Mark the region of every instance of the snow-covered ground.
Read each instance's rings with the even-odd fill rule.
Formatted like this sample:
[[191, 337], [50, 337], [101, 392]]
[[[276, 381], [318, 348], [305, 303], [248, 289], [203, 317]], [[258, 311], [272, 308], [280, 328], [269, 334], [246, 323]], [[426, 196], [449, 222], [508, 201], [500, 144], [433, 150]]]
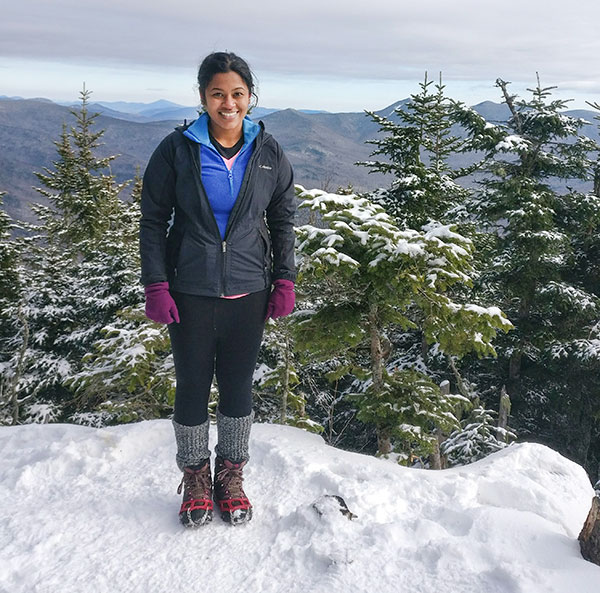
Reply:
[[[65, 425], [34, 425], [0, 428], [0, 591], [8, 593], [165, 593], [278, 593], [359, 592], [380, 593], [597, 593], [600, 589], [600, 567], [581, 559], [577, 537], [590, 507], [593, 491], [584, 470], [545, 446], [530, 444], [515, 445], [472, 465], [443, 471], [408, 469], [379, 459], [329, 448], [321, 438], [291, 427], [254, 425], [245, 488], [255, 508], [254, 519], [246, 526], [231, 527], [216, 517], [212, 524], [196, 530], [185, 530], [176, 517], [181, 498], [175, 492], [181, 477], [174, 463], [174, 441], [170, 421], [153, 421], [102, 429]], [[341, 495], [357, 518], [349, 521], [326, 494]]]

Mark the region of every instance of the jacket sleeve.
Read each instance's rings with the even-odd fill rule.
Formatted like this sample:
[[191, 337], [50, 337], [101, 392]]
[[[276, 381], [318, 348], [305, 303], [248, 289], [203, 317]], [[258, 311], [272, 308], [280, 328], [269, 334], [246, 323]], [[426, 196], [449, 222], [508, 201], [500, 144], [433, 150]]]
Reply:
[[266, 211], [267, 224], [270, 232], [273, 250], [273, 280], [284, 279], [295, 282], [296, 278], [295, 261], [295, 242], [294, 219], [296, 211], [296, 201], [292, 167], [280, 146], [277, 144], [277, 153], [278, 173], [277, 184], [272, 197]]
[[173, 157], [174, 149], [168, 135], [159, 145], [151, 156], [144, 174], [142, 188], [140, 230], [141, 282], [145, 285], [168, 280], [166, 248], [167, 233], [175, 202], [175, 172], [173, 166]]

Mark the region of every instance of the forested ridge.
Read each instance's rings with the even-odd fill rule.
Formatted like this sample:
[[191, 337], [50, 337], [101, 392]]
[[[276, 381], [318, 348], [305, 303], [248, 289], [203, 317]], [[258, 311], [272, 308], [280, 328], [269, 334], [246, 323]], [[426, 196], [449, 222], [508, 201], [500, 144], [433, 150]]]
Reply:
[[[255, 378], [255, 409], [259, 421], [291, 424], [321, 433], [327, 442], [343, 448], [386, 455], [403, 464], [437, 468], [472, 462], [519, 439], [545, 443], [584, 466], [594, 482], [599, 478], [600, 450], [600, 277], [600, 146], [582, 133], [584, 121], [564, 114], [567, 104], [538, 82], [526, 98], [511, 95], [510, 84], [500, 79], [495, 84], [511, 114], [506, 124], [490, 123], [472, 109], [446, 96], [443, 83], [425, 79], [409, 100], [397, 106], [395, 119], [367, 111], [382, 133], [373, 141], [372, 160], [356, 164], [386, 175], [389, 185], [360, 195], [347, 186], [334, 193], [297, 186], [299, 206], [309, 212], [310, 223], [297, 227], [298, 284], [296, 312], [288, 318], [269, 322]], [[166, 328], [145, 319], [137, 239], [141, 179], [117, 184], [109, 166], [117, 157], [97, 157], [101, 135], [88, 108], [89, 92], [84, 89], [80, 108], [72, 110], [74, 121], [56, 141], [57, 159], [35, 175], [50, 206], [35, 206], [37, 224], [18, 222], [0, 210], [0, 423], [67, 422], [98, 426], [169, 417], [174, 397], [174, 373]], [[448, 157], [458, 154], [470, 155], [466, 168], [451, 168]]]

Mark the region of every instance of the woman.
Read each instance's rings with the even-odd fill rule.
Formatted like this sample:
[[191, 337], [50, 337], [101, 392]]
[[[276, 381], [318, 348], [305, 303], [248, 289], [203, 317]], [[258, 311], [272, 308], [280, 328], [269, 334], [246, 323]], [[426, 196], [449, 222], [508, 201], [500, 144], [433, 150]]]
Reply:
[[[223, 519], [235, 525], [251, 520], [252, 507], [242, 487], [243, 470], [248, 460], [248, 445], [252, 418], [252, 380], [266, 319], [288, 315], [294, 307], [294, 229], [295, 200], [292, 168], [276, 140], [246, 116], [254, 90], [252, 74], [246, 62], [232, 53], [217, 52], [205, 57], [198, 71], [199, 96], [205, 112], [190, 125], [177, 128], [162, 141], [151, 157], [143, 178], [140, 230], [142, 276], [146, 297], [146, 315], [155, 322], [169, 324], [177, 381], [173, 421], [177, 448], [176, 461], [182, 472], [183, 500], [179, 515], [184, 526], [204, 525], [213, 518], [213, 495]], [[215, 475], [213, 484], [210, 465], [208, 401], [214, 373], [219, 387]]]

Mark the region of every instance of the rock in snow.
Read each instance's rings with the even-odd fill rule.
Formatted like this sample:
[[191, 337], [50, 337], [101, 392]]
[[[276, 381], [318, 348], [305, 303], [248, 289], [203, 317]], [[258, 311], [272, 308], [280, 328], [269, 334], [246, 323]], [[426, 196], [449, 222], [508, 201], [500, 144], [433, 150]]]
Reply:
[[[0, 592], [5, 593], [236, 593], [359, 593], [590, 593], [600, 591], [600, 567], [581, 559], [577, 537], [589, 510], [593, 489], [583, 469], [545, 446], [527, 443], [512, 446], [472, 465], [439, 471], [402, 468], [388, 461], [331, 448], [319, 437], [291, 427], [261, 424], [254, 425], [245, 489], [254, 505], [254, 520], [236, 529], [218, 519], [196, 531], [183, 529], [177, 517], [180, 500], [176, 492], [180, 477], [174, 461], [175, 449], [170, 421], [158, 420], [101, 429], [69, 425], [32, 425], [0, 428]], [[339, 512], [315, 512], [314, 503], [326, 495], [341, 496], [356, 516], [352, 521]], [[215, 427], [211, 427], [212, 444], [216, 436]]]

